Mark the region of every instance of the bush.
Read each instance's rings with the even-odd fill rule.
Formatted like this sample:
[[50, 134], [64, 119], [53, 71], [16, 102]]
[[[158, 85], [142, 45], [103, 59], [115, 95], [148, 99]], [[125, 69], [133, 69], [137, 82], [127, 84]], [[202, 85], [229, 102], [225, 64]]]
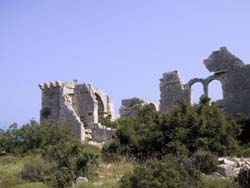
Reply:
[[35, 182], [38, 181], [43, 181], [44, 174], [46, 167], [46, 165], [43, 159], [39, 158], [35, 158], [37, 159], [32, 159], [24, 165], [23, 169], [21, 173], [23, 178], [27, 180]]
[[118, 119], [120, 125], [117, 131], [117, 138], [103, 148], [103, 155], [111, 158], [117, 156], [114, 154], [133, 157], [142, 163], [148, 159], [156, 158], [161, 159], [165, 154], [183, 155], [187, 155], [201, 149], [212, 153], [219, 156], [232, 155], [239, 153], [239, 144], [236, 138], [240, 133], [240, 128], [236, 121], [226, 115], [219, 107], [214, 104], [210, 106], [209, 99], [205, 96], [201, 98], [200, 104], [196, 106], [192, 106], [185, 100], [179, 104], [170, 112], [158, 114], [152, 106], [148, 105], [138, 109], [138, 113], [136, 117], [122, 117], [119, 121]]
[[241, 115], [237, 115], [239, 116], [236, 116], [237, 122], [240, 126], [242, 131], [241, 132], [238, 136], [238, 138], [242, 145], [249, 144], [250, 144], [250, 140], [249, 136], [250, 132], [250, 117]]
[[153, 160], [148, 161], [145, 165], [141, 165], [135, 169], [133, 173], [122, 178], [121, 183], [121, 188], [200, 188], [200, 180], [199, 173], [194, 169], [183, 161], [175, 158], [174, 156], [168, 156], [163, 160], [159, 161]]
[[219, 162], [218, 161], [218, 157], [214, 155], [210, 152], [206, 151], [201, 151], [201, 150], [196, 152], [192, 155], [191, 159], [196, 168], [197, 169], [206, 174], [211, 174], [211, 173], [216, 171], [216, 168]]
[[250, 186], [250, 170], [248, 169], [242, 169], [239, 174], [238, 176], [238, 180], [239, 186], [241, 188], [249, 188]]
[[118, 140], [114, 140], [110, 142], [108, 142], [103, 146], [102, 151], [102, 159], [107, 162], [113, 162], [120, 161], [122, 158], [120, 150], [121, 149], [121, 145], [119, 141]]
[[171, 154], [178, 157], [184, 156], [188, 156], [189, 152], [185, 144], [182, 143], [178, 141], [173, 141], [167, 144], [163, 147], [162, 152], [163, 155], [170, 154]]
[[40, 125], [36, 122], [32, 120], [29, 124], [23, 125], [19, 130], [15, 124], [11, 125], [6, 132], [0, 132], [0, 153], [9, 153], [23, 155], [29, 153], [33, 153], [42, 151], [46, 153], [46, 148], [51, 145], [56, 145], [60, 143], [64, 143], [69, 142], [76, 139], [71, 130], [70, 125], [63, 127], [59, 124], [55, 123], [48, 123], [44, 122]]
[[250, 157], [250, 144], [247, 144], [243, 145], [240, 149], [240, 150], [238, 154], [239, 157], [243, 157], [248, 158]]
[[48, 152], [44, 157], [45, 161], [50, 162], [48, 163], [52, 164], [49, 169], [48, 167], [46, 173], [46, 178], [45, 180], [48, 186], [52, 188], [65, 188], [71, 186], [73, 182], [76, 178], [80, 176], [84, 176], [91, 180], [95, 179], [97, 175], [96, 172], [96, 168], [98, 165], [98, 160], [100, 156], [100, 150], [94, 146], [84, 145], [81, 144], [79, 140], [67, 143], [61, 144], [51, 147]]

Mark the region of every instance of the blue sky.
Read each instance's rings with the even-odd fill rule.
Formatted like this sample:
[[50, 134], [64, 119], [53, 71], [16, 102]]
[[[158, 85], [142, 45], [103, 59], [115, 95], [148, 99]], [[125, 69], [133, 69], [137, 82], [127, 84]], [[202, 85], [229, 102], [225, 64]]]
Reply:
[[[91, 83], [107, 92], [113, 99], [118, 110], [121, 99], [136, 96], [158, 101], [160, 97], [159, 80], [163, 73], [177, 69], [186, 82], [193, 77], [206, 77], [210, 74], [203, 64], [203, 59], [207, 58], [210, 53], [222, 46], [227, 46], [229, 50], [239, 57], [246, 63], [250, 62], [250, 0], [211, 0], [207, 1], [197, 0], [182, 1], [178, 0], [173, 1], [167, 0], [76, 0], [72, 1], [66, 0], [0, 0], [0, 99], [0, 127], [7, 128], [11, 123], [16, 122], [20, 125], [28, 122], [32, 117], [39, 121], [39, 113], [41, 102], [41, 93], [37, 85], [41, 83], [56, 80], [71, 80], [76, 79], [80, 82]], [[212, 97], [218, 97], [222, 92], [214, 86], [211, 90]]]

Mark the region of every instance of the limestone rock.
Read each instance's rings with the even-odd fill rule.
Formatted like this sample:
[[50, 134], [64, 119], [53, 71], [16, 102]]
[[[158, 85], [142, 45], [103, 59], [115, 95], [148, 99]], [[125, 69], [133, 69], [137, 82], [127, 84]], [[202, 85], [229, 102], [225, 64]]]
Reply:
[[226, 177], [233, 176], [234, 176], [234, 170], [233, 165], [229, 164], [220, 164], [222, 165], [218, 165], [217, 168], [217, 172]]
[[204, 63], [207, 68], [210, 72], [217, 72], [222, 71], [231, 70], [235, 68], [244, 66], [244, 63], [240, 59], [229, 52], [226, 47], [221, 47], [220, 49], [221, 50], [215, 51], [208, 57], [209, 58], [204, 60]]
[[217, 171], [212, 174], [216, 176], [220, 175], [226, 177], [237, 177], [241, 171], [248, 170], [250, 169], [250, 164], [249, 159], [245, 158], [230, 158], [232, 159], [226, 158], [219, 158], [218, 161], [222, 163], [224, 163], [217, 166]]
[[76, 184], [83, 183], [87, 183], [88, 182], [88, 178], [84, 177], [78, 177], [76, 180]]

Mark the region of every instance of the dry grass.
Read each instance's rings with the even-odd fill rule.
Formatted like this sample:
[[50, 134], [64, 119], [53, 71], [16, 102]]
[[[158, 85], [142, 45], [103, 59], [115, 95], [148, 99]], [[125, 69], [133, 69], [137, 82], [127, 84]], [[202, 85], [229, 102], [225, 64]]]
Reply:
[[0, 174], [5, 174], [11, 176], [16, 176], [21, 172], [23, 165], [24, 164], [23, 159], [17, 157], [11, 156], [3, 156], [5, 157], [0, 157]]
[[7, 156], [3, 156], [1, 157], [0, 158], [0, 188], [31, 188], [29, 187], [36, 188], [44, 188], [45, 186], [41, 183], [30, 183], [26, 181], [24, 181], [21, 177], [21, 172], [24, 165], [24, 164], [32, 158], [34, 158], [32, 156], [24, 157]]
[[98, 171], [98, 176], [97, 183], [101, 184], [106, 183], [111, 181], [112, 182], [118, 182], [124, 175], [129, 173], [133, 171], [133, 163], [125, 161], [120, 161], [122, 162], [106, 163], [102, 163], [99, 168]]
[[[31, 156], [20, 158], [22, 157], [8, 156], [3, 156], [5, 157], [0, 157], [0, 188], [26, 188], [30, 187], [35, 188], [35, 187], [40, 188], [44, 188], [45, 186], [44, 184], [40, 183], [30, 183], [23, 180], [22, 180], [21, 176], [21, 172], [24, 164], [32, 158], [35, 158]], [[108, 163], [102, 162], [97, 170], [98, 174], [98, 176], [95, 182], [91, 182], [86, 185], [80, 186], [77, 187], [79, 188], [83, 187], [86, 188], [119, 188], [119, 181], [124, 175], [129, 173], [133, 171], [134, 162], [130, 162], [123, 160], [125, 161]]]

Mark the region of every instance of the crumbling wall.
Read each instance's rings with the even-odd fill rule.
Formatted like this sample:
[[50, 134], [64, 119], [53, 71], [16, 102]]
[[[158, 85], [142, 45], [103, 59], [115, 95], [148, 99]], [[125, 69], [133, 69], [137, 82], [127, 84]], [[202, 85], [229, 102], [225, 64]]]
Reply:
[[[204, 60], [204, 63], [210, 72], [214, 72], [218, 75], [218, 79], [221, 81], [222, 85], [224, 98], [223, 101], [223, 107], [225, 111], [232, 114], [239, 113], [250, 115], [250, 94], [249, 96], [250, 90], [250, 65], [246, 65], [237, 57], [231, 53], [224, 47], [216, 51], [212, 52], [208, 59]], [[219, 75], [222, 71], [224, 74]]]
[[74, 95], [74, 84], [73, 82], [69, 82], [65, 83], [57, 81], [39, 85], [42, 91], [42, 106], [40, 118], [41, 120], [39, 121], [44, 121], [57, 122], [64, 126], [68, 125], [72, 126], [72, 129], [77, 138], [78, 138], [82, 141], [86, 140], [85, 139], [85, 130], [84, 125], [80, 120], [73, 108], [71, 107], [72, 103], [72, 95]]
[[[39, 85], [42, 90], [42, 100], [41, 121], [47, 120], [61, 123], [63, 125], [67, 124], [71, 124], [74, 132], [79, 139], [83, 141], [87, 138], [94, 142], [102, 142], [110, 139], [115, 135], [115, 130], [106, 128], [106, 127], [101, 125], [98, 121], [99, 116], [98, 112], [98, 108], [100, 108], [100, 102], [103, 106], [102, 110], [104, 115], [114, 116], [114, 112], [112, 108], [113, 104], [110, 99], [105, 93], [89, 84], [78, 84], [74, 82], [52, 82], [48, 84], [41, 84]], [[100, 97], [97, 99], [97, 95]]]
[[184, 86], [185, 84], [183, 80], [181, 78], [177, 70], [172, 72], [168, 72], [163, 74], [163, 76], [160, 80], [160, 89], [161, 93], [160, 104], [160, 110], [163, 111], [167, 111], [171, 110], [174, 106], [184, 98], [189, 97], [186, 90]]
[[60, 108], [60, 97], [62, 93], [60, 86], [53, 83], [49, 83], [40, 86], [42, 90], [42, 108], [40, 112], [40, 118], [41, 120], [45, 119], [50, 121], [57, 120], [59, 117], [59, 111], [56, 109]]
[[146, 100], [135, 97], [133, 98], [127, 99], [123, 99], [122, 102], [122, 106], [120, 108], [120, 115], [123, 116], [136, 116], [138, 111], [138, 108], [142, 107], [147, 104], [152, 104], [155, 108], [156, 111], [159, 111], [159, 103], [152, 101]]
[[191, 88], [194, 83], [198, 82], [202, 83], [205, 96], [208, 95], [208, 88], [210, 81], [217, 80], [221, 82], [223, 93], [223, 100], [217, 101], [219, 106], [223, 108], [227, 112], [231, 114], [240, 113], [250, 115], [250, 65], [246, 65], [237, 57], [231, 53], [224, 47], [221, 47], [218, 51], [214, 51], [208, 58], [203, 61], [205, 65], [209, 71], [214, 73], [214, 74], [204, 79], [200, 78], [196, 78], [192, 79], [186, 84], [182, 81], [177, 71], [170, 72], [168, 73], [164, 73], [160, 83], [161, 97], [160, 103], [162, 111], [167, 111], [171, 110], [176, 103], [180, 101], [184, 98], [191, 102], [191, 97], [192, 93]]
[[98, 114], [96, 109], [97, 107], [96, 106], [98, 105], [96, 99], [95, 101], [95, 96], [92, 92], [91, 90], [91, 86], [88, 84], [83, 84], [79, 85], [76, 85], [75, 90], [75, 94], [73, 97], [73, 107], [76, 111], [82, 122], [83, 122], [88, 126], [93, 123], [98, 123]]
[[204, 60], [204, 63], [207, 69], [211, 72], [218, 72], [227, 70], [228, 71], [232, 71], [241, 67], [244, 67], [244, 63], [237, 57], [228, 51], [226, 47], [222, 47], [217, 51], [212, 52], [210, 56], [208, 57], [209, 58]]

